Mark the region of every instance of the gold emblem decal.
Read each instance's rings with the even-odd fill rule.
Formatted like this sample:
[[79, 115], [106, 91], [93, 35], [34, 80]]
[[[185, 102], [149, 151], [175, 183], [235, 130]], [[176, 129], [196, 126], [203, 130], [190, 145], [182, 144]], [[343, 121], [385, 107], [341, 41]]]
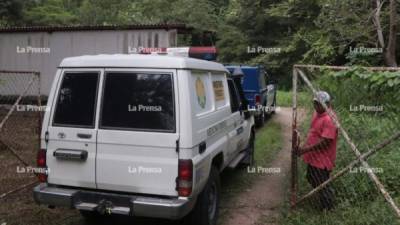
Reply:
[[203, 82], [200, 78], [201, 77], [197, 77], [195, 85], [196, 89], [196, 92], [198, 103], [200, 106], [200, 107], [204, 109], [206, 104], [206, 99], [205, 88]]

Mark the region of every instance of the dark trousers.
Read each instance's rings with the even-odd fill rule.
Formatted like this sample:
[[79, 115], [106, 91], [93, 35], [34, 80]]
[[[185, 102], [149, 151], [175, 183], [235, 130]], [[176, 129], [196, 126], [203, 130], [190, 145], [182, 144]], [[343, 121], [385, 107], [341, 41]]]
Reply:
[[[329, 179], [330, 175], [330, 171], [326, 169], [322, 169], [308, 165], [307, 170], [307, 179], [313, 188], [317, 187], [325, 181]], [[321, 206], [322, 209], [326, 209], [328, 210], [333, 208], [334, 204], [334, 193], [333, 191], [329, 185], [328, 185], [318, 192], [318, 195]]]

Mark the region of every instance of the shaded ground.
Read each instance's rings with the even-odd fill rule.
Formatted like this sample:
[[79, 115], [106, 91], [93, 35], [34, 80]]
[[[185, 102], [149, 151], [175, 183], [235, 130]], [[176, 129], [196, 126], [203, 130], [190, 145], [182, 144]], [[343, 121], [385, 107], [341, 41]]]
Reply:
[[[221, 179], [227, 186], [231, 185], [238, 189], [231, 194], [227, 193], [230, 189], [224, 188], [222, 195], [228, 200], [221, 203], [221, 225], [275, 224], [279, 215], [279, 208], [283, 202], [285, 190], [284, 183], [287, 179], [290, 162], [290, 133], [291, 112], [290, 108], [283, 108], [275, 114], [262, 130], [259, 130], [257, 135], [264, 135], [263, 131], [269, 129], [274, 132], [274, 125], [283, 127], [280, 132], [283, 137], [283, 148], [279, 143], [274, 143], [276, 150], [268, 154], [268, 167], [263, 166], [264, 169], [271, 169], [267, 174], [250, 173], [245, 169], [224, 172]], [[107, 224], [121, 225], [125, 224], [158, 225], [181, 224], [178, 222], [158, 219], [138, 218], [132, 218], [121, 216], [113, 216], [89, 223], [85, 222], [76, 210], [62, 209], [49, 209], [44, 206], [38, 206], [33, 202], [31, 187], [13, 194], [6, 198], [1, 200], [0, 209], [0, 224], [17, 225], [27, 224], [32, 225], [50, 225], [54, 224], [73, 225], [96, 224], [96, 225]], [[16, 174], [17, 166], [24, 166], [4, 148], [0, 148], [0, 159], [3, 172], [1, 177], [2, 193], [20, 185], [25, 184], [35, 179], [32, 174]], [[33, 138], [18, 142], [24, 145], [18, 147], [22, 156], [30, 163], [34, 163], [36, 152], [36, 142]], [[14, 136], [32, 136], [35, 125], [31, 122], [32, 118], [26, 117], [21, 126], [12, 132]], [[6, 142], [14, 138], [2, 137]], [[256, 159], [261, 162], [266, 159]]]
[[[283, 140], [283, 144], [282, 148], [276, 156], [276, 158], [270, 163], [266, 169], [273, 172], [266, 173], [259, 177], [248, 190], [246, 190], [235, 198], [228, 211], [226, 218], [222, 223], [222, 225], [243, 225], [266, 224], [277, 224], [280, 213], [280, 207], [283, 206], [284, 199], [287, 192], [285, 189], [285, 183], [289, 180], [290, 164], [291, 138], [291, 120], [292, 112], [290, 108], [280, 108], [282, 109], [273, 116], [272, 121], [275, 121], [282, 125], [281, 133]], [[299, 121], [304, 117], [299, 114]]]

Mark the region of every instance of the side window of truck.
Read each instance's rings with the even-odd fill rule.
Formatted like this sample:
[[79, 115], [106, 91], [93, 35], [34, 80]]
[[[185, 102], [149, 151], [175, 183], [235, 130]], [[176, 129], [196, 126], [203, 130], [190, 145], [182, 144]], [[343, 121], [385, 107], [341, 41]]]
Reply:
[[63, 77], [62, 83], [58, 95], [53, 122], [53, 126], [72, 126], [92, 128], [94, 127], [95, 115], [95, 109], [99, 76], [99, 72], [66, 72]]
[[234, 84], [233, 80], [229, 79], [228, 80], [228, 85], [230, 97], [230, 101], [231, 109], [232, 113], [235, 112], [239, 111], [240, 105], [238, 93]]
[[175, 132], [175, 110], [172, 74], [143, 73], [127, 72], [108, 72], [106, 74], [100, 123], [100, 127], [104, 129], [115, 129], [136, 130], [160, 132]]

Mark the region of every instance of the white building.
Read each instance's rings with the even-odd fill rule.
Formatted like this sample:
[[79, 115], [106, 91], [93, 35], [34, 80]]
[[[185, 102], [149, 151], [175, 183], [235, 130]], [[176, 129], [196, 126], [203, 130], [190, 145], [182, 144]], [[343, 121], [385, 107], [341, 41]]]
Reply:
[[41, 73], [41, 94], [48, 95], [53, 78], [57, 68], [63, 58], [73, 56], [101, 54], [128, 54], [137, 52], [142, 48], [160, 48], [173, 47], [177, 46], [178, 34], [185, 33], [191, 29], [182, 24], [154, 24], [152, 25], [135, 25], [117, 26], [113, 25], [103, 26], [63, 26], [41, 27], [16, 27], [0, 28], [0, 70], [37, 71]]

